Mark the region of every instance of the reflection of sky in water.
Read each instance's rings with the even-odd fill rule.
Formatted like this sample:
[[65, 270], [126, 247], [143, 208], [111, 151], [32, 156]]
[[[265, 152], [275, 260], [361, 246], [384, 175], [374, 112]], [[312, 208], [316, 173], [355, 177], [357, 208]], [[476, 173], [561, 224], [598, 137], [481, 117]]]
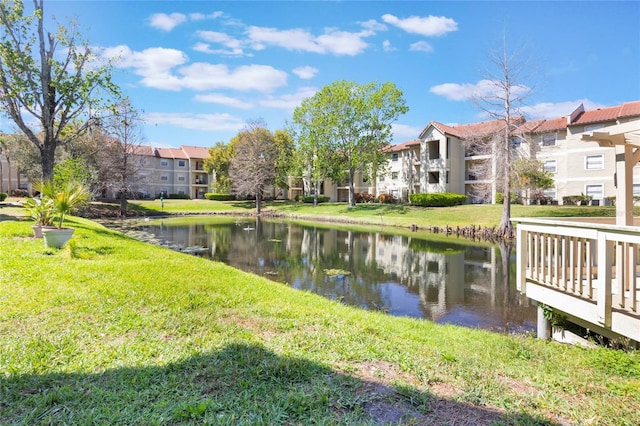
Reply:
[[[515, 270], [510, 267], [506, 282], [502, 268], [501, 251], [496, 247], [462, 245], [455, 237], [446, 241], [374, 233], [366, 233], [280, 223], [269, 221], [206, 225], [171, 226], [169, 220], [161, 227], [145, 226], [145, 230], [182, 247], [196, 246], [209, 247], [203, 255], [228, 264], [239, 269], [258, 274], [279, 282], [287, 283], [296, 289], [312, 292], [348, 305], [384, 312], [393, 315], [428, 319], [437, 322], [498, 331], [531, 332], [535, 330], [535, 307], [515, 289]], [[249, 223], [253, 231], [246, 231]]]
[[391, 315], [417, 317], [419, 318], [425, 316], [421, 309], [419, 300], [415, 295], [410, 293], [406, 287], [393, 282], [389, 282], [382, 284], [382, 292], [386, 295], [391, 307], [388, 310]]

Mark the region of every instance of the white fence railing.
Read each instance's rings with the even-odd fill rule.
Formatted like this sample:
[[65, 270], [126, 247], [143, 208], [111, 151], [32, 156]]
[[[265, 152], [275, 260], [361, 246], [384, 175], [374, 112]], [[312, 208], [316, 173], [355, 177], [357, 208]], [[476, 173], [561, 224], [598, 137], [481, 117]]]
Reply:
[[[640, 319], [639, 307], [640, 239], [640, 228], [619, 226], [572, 221], [559, 221], [548, 219], [517, 219], [517, 286], [520, 291], [527, 294], [527, 284], [531, 283], [572, 296], [572, 299], [562, 298], [562, 303], [571, 304], [568, 300], [576, 300], [576, 303], [587, 302], [592, 303], [595, 310], [594, 315], [583, 315], [585, 320], [597, 319], [597, 325], [612, 329], [612, 313], [633, 317], [636, 321]], [[566, 312], [571, 312], [571, 306], [551, 306]], [[640, 330], [637, 330], [633, 336], [626, 335], [637, 340]], [[637, 322], [633, 322], [632, 329], [636, 328]], [[628, 322], [622, 329], [630, 328]]]

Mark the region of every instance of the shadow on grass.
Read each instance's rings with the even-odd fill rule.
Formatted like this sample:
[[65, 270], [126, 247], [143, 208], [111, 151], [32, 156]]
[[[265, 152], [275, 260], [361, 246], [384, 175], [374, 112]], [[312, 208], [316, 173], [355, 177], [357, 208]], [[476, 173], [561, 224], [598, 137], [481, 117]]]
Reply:
[[[393, 388], [374, 380], [361, 379], [341, 374], [318, 364], [302, 359], [279, 356], [259, 346], [246, 344], [231, 344], [217, 352], [196, 355], [178, 362], [159, 366], [126, 367], [94, 373], [15, 374], [3, 377], [3, 384], [0, 388], [0, 423], [5, 424], [145, 424], [399, 424], [550, 424], [546, 420], [519, 413], [504, 414], [484, 408], [442, 399], [404, 386]], [[41, 358], [39, 366], [48, 361]]]

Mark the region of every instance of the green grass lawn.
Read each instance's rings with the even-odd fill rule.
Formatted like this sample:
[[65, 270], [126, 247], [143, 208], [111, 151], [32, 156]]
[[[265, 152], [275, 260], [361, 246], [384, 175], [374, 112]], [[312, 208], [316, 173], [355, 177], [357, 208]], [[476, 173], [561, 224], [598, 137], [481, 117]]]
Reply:
[[[472, 224], [478, 226], [496, 226], [500, 223], [502, 212], [502, 205], [465, 205], [446, 208], [424, 208], [395, 204], [379, 204], [375, 203], [359, 204], [350, 209], [346, 203], [323, 203], [315, 207], [309, 204], [283, 201], [265, 202], [264, 211], [294, 218], [314, 220], [324, 220], [365, 223], [408, 227], [415, 224], [421, 227], [436, 226], [467, 226]], [[163, 209], [160, 200], [135, 200], [130, 202], [134, 209], [155, 213], [162, 212], [169, 214], [209, 213], [216, 214], [252, 214], [256, 209], [253, 201], [241, 201], [223, 202], [204, 200], [165, 200]], [[512, 205], [512, 217], [615, 217], [615, 207], [575, 206], [532, 206]], [[640, 214], [640, 209], [635, 213]]]
[[[0, 213], [0, 289], [0, 424], [121, 424], [132, 425], [217, 424], [379, 424], [403, 421], [407, 424], [565, 424], [640, 425], [640, 353], [573, 347], [522, 336], [509, 336], [362, 311], [210, 261], [145, 244], [84, 219], [71, 218], [77, 234], [63, 250], [46, 249], [42, 241], [31, 238], [30, 222], [12, 220], [18, 209], [4, 207]], [[342, 211], [343, 205], [327, 205], [323, 215]], [[364, 218], [377, 210], [361, 209]]]

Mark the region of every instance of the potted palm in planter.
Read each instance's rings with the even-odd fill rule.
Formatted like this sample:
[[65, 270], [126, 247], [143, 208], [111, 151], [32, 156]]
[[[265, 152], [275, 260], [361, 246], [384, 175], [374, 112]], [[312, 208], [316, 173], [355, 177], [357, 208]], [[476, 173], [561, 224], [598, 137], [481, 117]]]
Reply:
[[34, 225], [32, 226], [35, 238], [43, 238], [42, 228], [53, 226], [53, 203], [51, 199], [47, 197], [41, 197], [39, 198], [27, 198], [22, 204], [30, 218], [34, 220]]
[[74, 228], [65, 228], [64, 223], [65, 217], [74, 212], [77, 208], [86, 204], [91, 199], [91, 194], [87, 188], [82, 184], [75, 181], [69, 181], [59, 188], [50, 181], [40, 183], [39, 188], [43, 196], [51, 200], [52, 209], [54, 216], [54, 227], [42, 229], [46, 247], [61, 248], [72, 236], [74, 232]]

